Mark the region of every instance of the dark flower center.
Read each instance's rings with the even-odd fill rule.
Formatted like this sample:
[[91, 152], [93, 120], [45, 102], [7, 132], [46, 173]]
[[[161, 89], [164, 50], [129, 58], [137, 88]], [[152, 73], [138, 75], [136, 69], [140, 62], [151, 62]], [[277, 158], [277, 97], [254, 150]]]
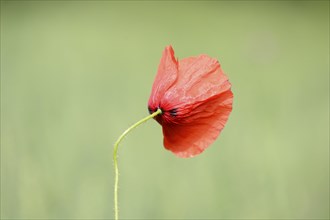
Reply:
[[177, 109], [175, 108], [176, 109], [171, 109], [169, 112], [171, 116], [175, 117], [177, 114]]

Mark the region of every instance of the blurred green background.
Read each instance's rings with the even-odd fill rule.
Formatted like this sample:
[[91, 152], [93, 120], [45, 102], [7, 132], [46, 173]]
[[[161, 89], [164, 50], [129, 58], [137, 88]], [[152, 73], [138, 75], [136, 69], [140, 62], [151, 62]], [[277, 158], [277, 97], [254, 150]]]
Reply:
[[281, 218], [312, 219], [329, 218], [329, 1], [264, 2], [260, 1], [157, 2], [75, 1], [49, 1], [43, 2], [1, 1], [1, 218], [105, 219], [113, 217], [113, 182], [112, 145], [120, 134], [130, 125], [148, 114], [147, 103], [162, 51], [166, 45], [173, 45], [177, 57], [182, 58], [204, 53], [219, 59], [233, 86], [234, 97], [234, 109], [225, 128], [217, 141], [201, 155], [191, 159], [179, 159], [163, 148], [161, 128], [155, 121], [150, 121], [137, 129], [124, 140], [119, 149], [120, 180], [119, 203], [121, 218], [194, 219]]

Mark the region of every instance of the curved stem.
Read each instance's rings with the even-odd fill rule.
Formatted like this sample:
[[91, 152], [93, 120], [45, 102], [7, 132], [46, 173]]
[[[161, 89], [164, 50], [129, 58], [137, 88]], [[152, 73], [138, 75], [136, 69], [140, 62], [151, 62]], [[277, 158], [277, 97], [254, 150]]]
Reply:
[[128, 128], [128, 129], [123, 132], [117, 140], [114, 145], [113, 157], [114, 165], [115, 176], [114, 193], [114, 204], [115, 216], [115, 220], [118, 220], [118, 173], [119, 175], [118, 168], [117, 153], [119, 144], [126, 135], [132, 130], [141, 124], [154, 117], [157, 115], [162, 113], [162, 112], [159, 108], [157, 111], [150, 115], [140, 120]]

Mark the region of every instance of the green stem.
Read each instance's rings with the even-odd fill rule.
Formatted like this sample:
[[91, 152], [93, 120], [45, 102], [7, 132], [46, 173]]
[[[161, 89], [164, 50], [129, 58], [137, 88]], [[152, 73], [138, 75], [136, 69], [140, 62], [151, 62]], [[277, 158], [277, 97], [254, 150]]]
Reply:
[[157, 111], [150, 115], [140, 120], [131, 126], [121, 134], [121, 135], [117, 140], [114, 145], [113, 157], [114, 165], [115, 176], [114, 195], [114, 202], [115, 216], [115, 220], [118, 220], [118, 173], [119, 175], [118, 168], [117, 153], [119, 144], [126, 135], [132, 130], [141, 124], [154, 117], [157, 115], [162, 113], [161, 109], [158, 109]]

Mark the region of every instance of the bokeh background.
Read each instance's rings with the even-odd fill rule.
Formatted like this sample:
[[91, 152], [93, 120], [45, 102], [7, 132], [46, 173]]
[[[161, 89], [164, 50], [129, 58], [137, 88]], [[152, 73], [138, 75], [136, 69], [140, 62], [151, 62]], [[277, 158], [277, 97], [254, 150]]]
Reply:
[[204, 53], [219, 59], [233, 86], [234, 108], [227, 125], [215, 143], [202, 154], [192, 159], [179, 159], [163, 148], [161, 128], [155, 121], [150, 121], [134, 131], [122, 142], [119, 152], [120, 180], [119, 197], [120, 217], [126, 219], [239, 219], [279, 219], [329, 219], [329, 1], [244, 1], [166, 2], [66, 1], [1, 1], [1, 219], [48, 219], [109, 219], [113, 217], [113, 181], [112, 146], [118, 136], [130, 125], [148, 114], [147, 101], [164, 46], [172, 44], [179, 59]]

